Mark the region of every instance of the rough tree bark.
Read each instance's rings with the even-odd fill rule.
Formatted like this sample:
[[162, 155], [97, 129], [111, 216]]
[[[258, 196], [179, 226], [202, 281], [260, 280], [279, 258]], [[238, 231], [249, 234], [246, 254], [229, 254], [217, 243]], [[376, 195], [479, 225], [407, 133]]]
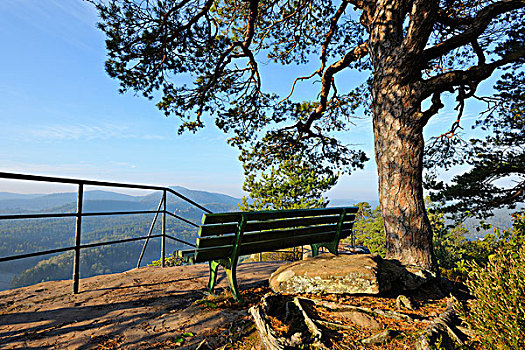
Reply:
[[[432, 5], [418, 9], [418, 1], [415, 2], [412, 9], [407, 11], [406, 2], [400, 1], [383, 0], [377, 2], [374, 11], [373, 19], [368, 25], [370, 33], [369, 50], [374, 67], [374, 74], [372, 86], [373, 108], [373, 127], [375, 142], [375, 155], [378, 171], [379, 199], [385, 227], [387, 258], [396, 259], [405, 265], [415, 266], [434, 273], [438, 271], [432, 244], [432, 230], [425, 210], [422, 183], [424, 141], [423, 136], [424, 116], [421, 110], [421, 74], [414, 54], [422, 49], [430, 32], [430, 28], [425, 28], [425, 24], [435, 12]], [[414, 16], [419, 16], [418, 28], [410, 28], [403, 34], [403, 21], [407, 12]], [[367, 25], [367, 13], [365, 12], [361, 20]], [[416, 29], [419, 36], [411, 36]]]
[[379, 193], [380, 205], [385, 225], [387, 258], [396, 259], [406, 265], [414, 265], [429, 271], [435, 272], [437, 268], [432, 245], [432, 231], [424, 205], [422, 181], [423, 157], [424, 145], [421, 122], [412, 118], [412, 114], [402, 103], [415, 98], [402, 92], [411, 88], [394, 85], [388, 87], [386, 94], [380, 93], [386, 89], [380, 87], [376, 99], [376, 107], [374, 111], [373, 125], [375, 141], [375, 155], [378, 171]]

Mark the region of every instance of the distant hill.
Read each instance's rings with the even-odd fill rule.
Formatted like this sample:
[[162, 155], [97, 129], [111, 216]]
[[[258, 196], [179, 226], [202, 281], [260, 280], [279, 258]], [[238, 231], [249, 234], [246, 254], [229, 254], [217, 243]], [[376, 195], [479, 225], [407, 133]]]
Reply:
[[[238, 198], [237, 198], [223, 194], [204, 191], [188, 189], [180, 186], [169, 186], [173, 190], [201, 205], [210, 204], [219, 204], [232, 206], [236, 206], [242, 201]], [[140, 198], [140, 201], [145, 202], [152, 202], [158, 204], [161, 197], [161, 193], [154, 193]], [[177, 205], [181, 204], [186, 205], [184, 200], [172, 194], [168, 194], [168, 201]]]
[[25, 194], [6, 192], [0, 192], [0, 200], [13, 199], [26, 199], [33, 198], [37, 196], [39, 196], [42, 194]]
[[[67, 207], [74, 202], [76, 206], [77, 192], [72, 192], [48, 194], [21, 194], [5, 192], [0, 192], [0, 212], [7, 213], [12, 213], [39, 212], [37, 211], [49, 212], [53, 209], [63, 207]], [[145, 210], [156, 209], [162, 195], [158, 192], [142, 196], [133, 196], [115, 192], [95, 190], [96, 191], [86, 191], [84, 195], [85, 206], [89, 204], [91, 211], [98, 211], [97, 207], [102, 211], [107, 211], [112, 209], [107, 209], [113, 204], [118, 204], [118, 210]], [[240, 199], [223, 194], [189, 189], [178, 186], [172, 186], [173, 189], [188, 198], [203, 206], [212, 204], [219, 208], [229, 211], [229, 207], [237, 206], [240, 201]], [[193, 206], [174, 195], [168, 194], [168, 201], [170, 205], [178, 207], [182, 206], [186, 208]]]
[[[58, 207], [72, 202], [76, 203], [78, 193], [74, 192], [47, 194], [28, 194], [22, 195], [14, 193], [4, 193], [6, 192], [0, 194], [0, 210], [4, 212], [18, 212], [16, 211], [24, 212], [41, 210], [46, 211], [51, 208]], [[136, 202], [140, 200], [140, 198], [119, 193], [107, 191], [86, 191], [84, 196], [85, 200], [112, 200]]]

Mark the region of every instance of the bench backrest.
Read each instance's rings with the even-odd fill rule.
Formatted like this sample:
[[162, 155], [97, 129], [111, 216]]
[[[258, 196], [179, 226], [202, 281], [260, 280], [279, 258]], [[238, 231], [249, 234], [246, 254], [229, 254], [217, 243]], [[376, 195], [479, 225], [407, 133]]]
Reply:
[[335, 237], [342, 239], [348, 237], [351, 233], [358, 207], [337, 207], [335, 208], [307, 209], [268, 211], [238, 212], [214, 214], [205, 214], [198, 233], [196, 253], [194, 257], [194, 262], [202, 262], [231, 256], [233, 247], [237, 246], [239, 255], [245, 255], [303, 245], [333, 241]]

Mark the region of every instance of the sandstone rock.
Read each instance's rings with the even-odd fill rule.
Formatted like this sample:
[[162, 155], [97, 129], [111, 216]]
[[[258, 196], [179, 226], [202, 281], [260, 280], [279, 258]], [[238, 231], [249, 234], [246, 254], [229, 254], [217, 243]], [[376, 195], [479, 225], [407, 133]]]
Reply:
[[374, 295], [394, 290], [399, 291], [414, 289], [422, 285], [427, 280], [422, 273], [411, 271], [395, 262], [383, 259], [377, 255], [373, 254], [342, 255], [336, 256], [331, 254], [324, 254], [282, 266], [270, 276], [270, 286], [274, 292], [289, 293], [300, 293], [355, 294], [370, 294]]
[[357, 311], [345, 311], [338, 314], [343, 317], [347, 320], [351, 322], [360, 327], [376, 330], [381, 328], [381, 325], [371, 316], [363, 312]]

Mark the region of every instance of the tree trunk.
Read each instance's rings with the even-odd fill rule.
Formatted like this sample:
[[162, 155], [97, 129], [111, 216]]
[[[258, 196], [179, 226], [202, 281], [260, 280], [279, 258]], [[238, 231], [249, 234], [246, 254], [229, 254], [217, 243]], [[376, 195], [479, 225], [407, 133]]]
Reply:
[[372, 86], [373, 106], [373, 125], [375, 144], [375, 154], [378, 171], [379, 197], [386, 237], [386, 253], [388, 259], [396, 259], [403, 264], [417, 267], [430, 272], [438, 272], [432, 244], [432, 230], [425, 209], [422, 184], [423, 156], [424, 147], [423, 128], [426, 122], [421, 111], [421, 66], [418, 53], [424, 48], [430, 31], [421, 29], [429, 13], [434, 13], [431, 8], [423, 8], [415, 14], [419, 16], [418, 35], [413, 35], [415, 28], [407, 28], [406, 37], [402, 25], [408, 15], [409, 9], [405, 8], [406, 2], [399, 0], [378, 0], [369, 14], [365, 12], [360, 21], [367, 26], [370, 33], [368, 49], [374, 69]]
[[388, 77], [382, 76], [374, 86], [374, 100], [373, 123], [375, 142], [375, 154], [378, 171], [379, 197], [386, 235], [386, 246], [387, 258], [396, 259], [405, 265], [415, 266], [431, 272], [437, 272], [436, 260], [433, 251], [431, 226], [425, 210], [422, 183], [423, 155], [424, 147], [422, 115], [418, 100], [418, 89], [407, 84], [403, 85], [396, 81], [395, 75]]

